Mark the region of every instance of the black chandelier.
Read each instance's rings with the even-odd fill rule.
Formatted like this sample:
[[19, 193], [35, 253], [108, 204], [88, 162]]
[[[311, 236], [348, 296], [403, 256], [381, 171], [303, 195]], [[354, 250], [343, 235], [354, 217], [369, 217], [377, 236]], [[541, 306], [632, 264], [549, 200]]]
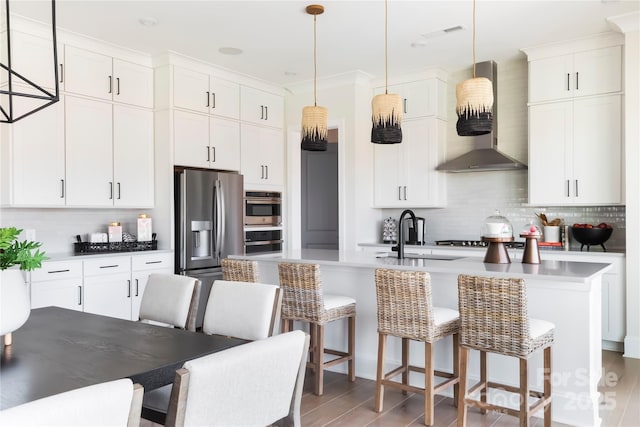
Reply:
[[[53, 60], [52, 64], [55, 84], [55, 93], [51, 92], [13, 68], [12, 62], [10, 13], [9, 0], [5, 0], [6, 26], [5, 30], [6, 44], [6, 49], [2, 49], [7, 53], [0, 63], [0, 72], [2, 76], [2, 86], [0, 86], [0, 123], [12, 123], [43, 109], [59, 101], [58, 65], [57, 56], [57, 46], [55, 16], [55, 0], [51, 0], [51, 21]], [[29, 108], [22, 108], [28, 104]], [[21, 108], [17, 108], [17, 102]]]

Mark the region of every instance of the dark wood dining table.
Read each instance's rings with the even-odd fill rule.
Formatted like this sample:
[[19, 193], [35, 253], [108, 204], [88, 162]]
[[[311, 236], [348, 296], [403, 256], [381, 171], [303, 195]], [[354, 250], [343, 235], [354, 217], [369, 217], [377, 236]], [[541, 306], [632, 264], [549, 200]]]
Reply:
[[135, 383], [139, 383], [149, 390], [172, 383], [177, 369], [186, 361], [230, 348], [248, 342], [239, 339], [193, 332], [113, 318], [55, 307], [46, 307], [32, 310], [29, 318], [23, 326], [13, 333], [13, 345], [2, 348], [0, 362], [0, 409], [5, 409], [34, 400], [78, 388], [121, 378], [129, 378]]

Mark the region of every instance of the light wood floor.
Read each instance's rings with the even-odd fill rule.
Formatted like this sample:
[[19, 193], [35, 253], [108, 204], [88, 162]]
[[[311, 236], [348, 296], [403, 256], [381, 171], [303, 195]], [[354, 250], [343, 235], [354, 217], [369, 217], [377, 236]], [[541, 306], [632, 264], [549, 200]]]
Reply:
[[[359, 378], [353, 383], [347, 382], [346, 375], [329, 372], [325, 372], [324, 396], [315, 396], [312, 391], [312, 374], [307, 375], [301, 408], [302, 426], [307, 427], [339, 426], [350, 427], [371, 426], [397, 427], [404, 426], [422, 426], [424, 419], [424, 399], [421, 395], [411, 394], [404, 396], [401, 392], [389, 389], [385, 390], [384, 409], [380, 415], [374, 411], [375, 381]], [[640, 360], [624, 358], [620, 353], [603, 351], [603, 377], [599, 388], [605, 397], [599, 409], [603, 427], [640, 427]], [[505, 427], [518, 426], [518, 420], [514, 417], [493, 413], [482, 415], [477, 410], [471, 409], [468, 414], [468, 425], [472, 427]], [[456, 426], [456, 409], [451, 398], [439, 396], [436, 401], [434, 426]], [[542, 427], [543, 423], [541, 418], [532, 418], [531, 427]], [[159, 425], [143, 420], [140, 427], [156, 427]], [[553, 427], [561, 427], [565, 424], [553, 423]]]
[[[302, 425], [306, 427], [335, 426], [383, 426], [387, 427], [424, 425], [424, 399], [422, 395], [410, 394], [403, 396], [400, 392], [387, 388], [385, 391], [384, 410], [379, 414], [374, 411], [375, 382], [359, 378], [353, 383], [348, 382], [345, 375], [327, 372], [325, 377], [324, 396], [315, 396], [312, 392], [312, 375], [307, 376], [301, 407]], [[634, 427], [640, 426], [640, 360], [623, 358], [620, 353], [603, 351], [603, 377], [600, 388], [606, 397], [600, 408], [603, 427], [623, 426]], [[493, 413], [482, 415], [478, 410], [470, 409], [468, 415], [468, 426], [497, 427], [518, 426], [518, 420], [514, 417]], [[440, 396], [436, 401], [434, 426], [456, 426], [456, 409], [451, 398]], [[531, 427], [541, 427], [543, 423], [541, 418], [532, 418]], [[554, 423], [554, 427], [560, 427], [564, 424]]]

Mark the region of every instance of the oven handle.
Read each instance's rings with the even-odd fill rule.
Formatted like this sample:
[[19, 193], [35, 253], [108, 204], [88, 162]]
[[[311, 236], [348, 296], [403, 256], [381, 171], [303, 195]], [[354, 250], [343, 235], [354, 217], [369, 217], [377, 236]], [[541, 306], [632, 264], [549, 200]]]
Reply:
[[281, 199], [271, 198], [273, 199], [257, 198], [245, 198], [246, 202], [248, 202], [252, 204], [279, 204], [281, 203]]
[[262, 240], [260, 241], [245, 241], [245, 245], [248, 246], [269, 245], [267, 244], [281, 243], [284, 241], [282, 240]]

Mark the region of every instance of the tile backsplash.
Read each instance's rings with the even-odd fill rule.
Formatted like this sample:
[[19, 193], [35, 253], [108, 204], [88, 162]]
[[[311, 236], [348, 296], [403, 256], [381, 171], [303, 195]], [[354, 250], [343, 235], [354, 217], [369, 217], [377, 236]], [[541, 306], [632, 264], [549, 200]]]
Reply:
[[106, 233], [109, 222], [117, 221], [121, 223], [123, 231], [135, 234], [137, 233], [137, 219], [139, 213], [151, 213], [151, 210], [79, 209], [36, 209], [2, 208], [0, 216], [0, 226], [4, 227], [11, 226], [24, 229], [34, 229], [36, 233], [36, 240], [42, 243], [43, 249], [49, 254], [68, 253], [73, 252], [73, 244], [76, 240], [75, 235], [80, 234], [84, 242], [88, 233], [102, 232]]
[[[625, 251], [625, 206], [558, 207], [530, 206], [527, 202], [527, 171], [515, 171], [461, 173], [448, 175], [447, 207], [442, 209], [414, 209], [416, 215], [425, 218], [426, 228], [426, 240], [430, 242], [449, 239], [472, 240], [479, 240], [481, 236], [481, 229], [484, 219], [493, 214], [497, 210], [512, 223], [516, 240], [523, 240], [516, 235], [529, 221], [541, 225], [535, 213], [544, 213], [550, 219], [561, 218], [564, 224], [585, 223], [597, 224], [604, 222], [611, 224], [614, 229], [612, 236], [605, 244], [608, 250]], [[383, 218], [390, 217], [398, 219], [401, 211], [396, 209], [383, 209]], [[570, 249], [580, 249], [579, 242], [571, 242]], [[378, 227], [382, 231], [382, 220]], [[591, 250], [602, 250], [595, 247]], [[383, 239], [380, 232], [379, 240]]]

